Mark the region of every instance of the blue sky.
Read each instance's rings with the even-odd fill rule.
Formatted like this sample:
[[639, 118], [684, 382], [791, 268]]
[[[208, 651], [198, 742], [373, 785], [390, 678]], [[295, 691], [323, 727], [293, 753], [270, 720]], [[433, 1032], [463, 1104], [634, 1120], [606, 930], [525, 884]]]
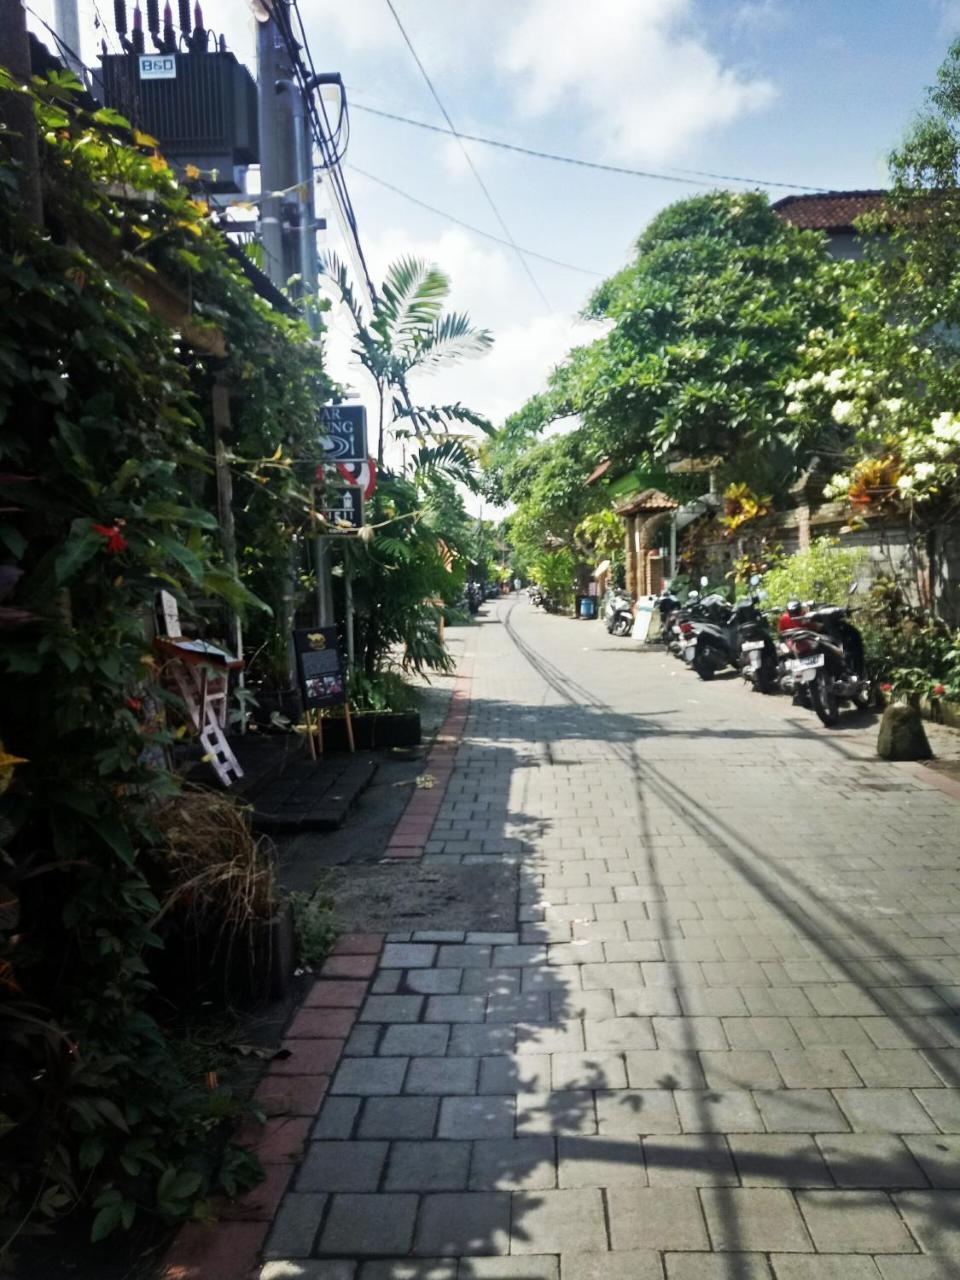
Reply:
[[[960, 32], [960, 0], [552, 0], [394, 0], [401, 17], [457, 127], [534, 147], [649, 169], [696, 169], [840, 189], [884, 185], [886, 154], [919, 108], [952, 36]], [[483, 361], [437, 375], [419, 390], [425, 399], [460, 398], [499, 421], [541, 386], [548, 372], [570, 346], [592, 335], [575, 317], [596, 278], [528, 260], [548, 304], [538, 296], [512, 251], [439, 219], [347, 170], [355, 205], [374, 275], [401, 253], [414, 252], [437, 261], [453, 278], [453, 303], [494, 332], [498, 344]], [[602, 274], [621, 266], [637, 233], [657, 210], [698, 187], [603, 174], [467, 145], [517, 244]], [[442, 124], [442, 119], [383, 0], [300, 0], [316, 65], [342, 73], [355, 109], [363, 103]], [[353, 110], [349, 162], [484, 230], [501, 233], [454, 141]], [[207, 26], [226, 32], [229, 45], [248, 60], [253, 52], [253, 25], [247, 0], [204, 0]], [[96, 53], [95, 8], [112, 24], [112, 0], [80, 0], [86, 60]], [[341, 316], [330, 344], [335, 376], [361, 383], [352, 370]], [[50, 20], [53, 0], [27, 0], [36, 12]]]

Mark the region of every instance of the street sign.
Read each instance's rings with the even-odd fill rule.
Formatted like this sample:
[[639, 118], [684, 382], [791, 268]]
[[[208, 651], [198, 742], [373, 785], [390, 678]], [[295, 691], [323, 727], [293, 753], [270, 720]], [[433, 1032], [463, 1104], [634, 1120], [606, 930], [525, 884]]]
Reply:
[[139, 60], [139, 74], [141, 80], [176, 79], [177, 75], [176, 60], [176, 55], [140, 55]]
[[320, 414], [321, 446], [324, 462], [336, 463], [345, 462], [365, 462], [367, 458], [366, 427], [366, 409], [359, 405], [334, 405], [323, 408]]
[[343, 656], [338, 647], [335, 626], [293, 630], [294, 644], [297, 660], [297, 670], [304, 708], [317, 708], [343, 704], [346, 699], [346, 674]]
[[323, 514], [331, 527], [324, 531], [330, 533], [347, 532], [351, 529], [360, 529], [363, 523], [363, 499], [362, 492], [355, 488], [347, 488], [339, 491], [329, 491], [324, 495], [325, 501], [333, 505], [324, 508]]

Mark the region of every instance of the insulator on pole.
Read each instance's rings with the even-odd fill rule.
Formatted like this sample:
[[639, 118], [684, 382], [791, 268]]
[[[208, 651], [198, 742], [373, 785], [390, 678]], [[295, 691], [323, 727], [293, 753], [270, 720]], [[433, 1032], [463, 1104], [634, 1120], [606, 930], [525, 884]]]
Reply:
[[114, 5], [115, 27], [118, 34], [122, 36], [127, 34], [128, 27], [125, 0], [114, 0]]
[[143, 17], [139, 1], [140, 0], [136, 0], [133, 15], [133, 33], [132, 40], [134, 51], [139, 54], [143, 53], [145, 48], [143, 26]]
[[188, 36], [192, 29], [192, 24], [190, 14], [189, 0], [179, 0], [178, 6], [179, 12], [179, 24], [180, 30], [183, 35]]
[[146, 0], [147, 27], [151, 35], [155, 38], [159, 36], [160, 28], [159, 0]]

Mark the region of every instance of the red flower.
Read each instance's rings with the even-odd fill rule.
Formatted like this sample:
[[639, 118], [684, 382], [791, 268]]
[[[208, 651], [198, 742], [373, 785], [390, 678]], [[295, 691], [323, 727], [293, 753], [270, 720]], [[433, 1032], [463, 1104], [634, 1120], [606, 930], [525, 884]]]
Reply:
[[136, 714], [142, 710], [142, 700], [131, 697], [125, 698], [125, 704], [128, 709]]
[[946, 687], [942, 684], [938, 684], [933, 687], [932, 692], [934, 696], [940, 697], [946, 693]]
[[882, 692], [887, 693], [892, 690], [892, 684], [888, 682], [889, 683], [881, 683], [879, 686]]
[[112, 554], [117, 554], [127, 549], [128, 542], [120, 531], [124, 521], [119, 521], [111, 526], [93, 523], [91, 525], [91, 530], [106, 540], [106, 551]]

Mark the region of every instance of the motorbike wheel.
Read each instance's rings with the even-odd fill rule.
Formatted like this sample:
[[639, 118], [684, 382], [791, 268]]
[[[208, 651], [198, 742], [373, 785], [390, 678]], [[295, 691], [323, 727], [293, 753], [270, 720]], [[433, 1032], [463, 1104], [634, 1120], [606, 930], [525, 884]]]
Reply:
[[613, 634], [619, 637], [625, 637], [629, 635], [632, 627], [632, 620], [627, 618], [618, 618], [614, 624], [612, 631]]
[[839, 701], [833, 689], [832, 681], [828, 682], [824, 672], [819, 670], [816, 678], [809, 686], [810, 698], [814, 711], [825, 727], [835, 727], [839, 720]]
[[692, 668], [697, 673], [701, 680], [708, 681], [713, 679], [715, 674], [714, 670], [707, 656], [705, 648], [698, 645], [692, 663]]
[[777, 672], [775, 662], [769, 659], [763, 659], [755, 678], [754, 689], [763, 694], [771, 694], [777, 691]]

